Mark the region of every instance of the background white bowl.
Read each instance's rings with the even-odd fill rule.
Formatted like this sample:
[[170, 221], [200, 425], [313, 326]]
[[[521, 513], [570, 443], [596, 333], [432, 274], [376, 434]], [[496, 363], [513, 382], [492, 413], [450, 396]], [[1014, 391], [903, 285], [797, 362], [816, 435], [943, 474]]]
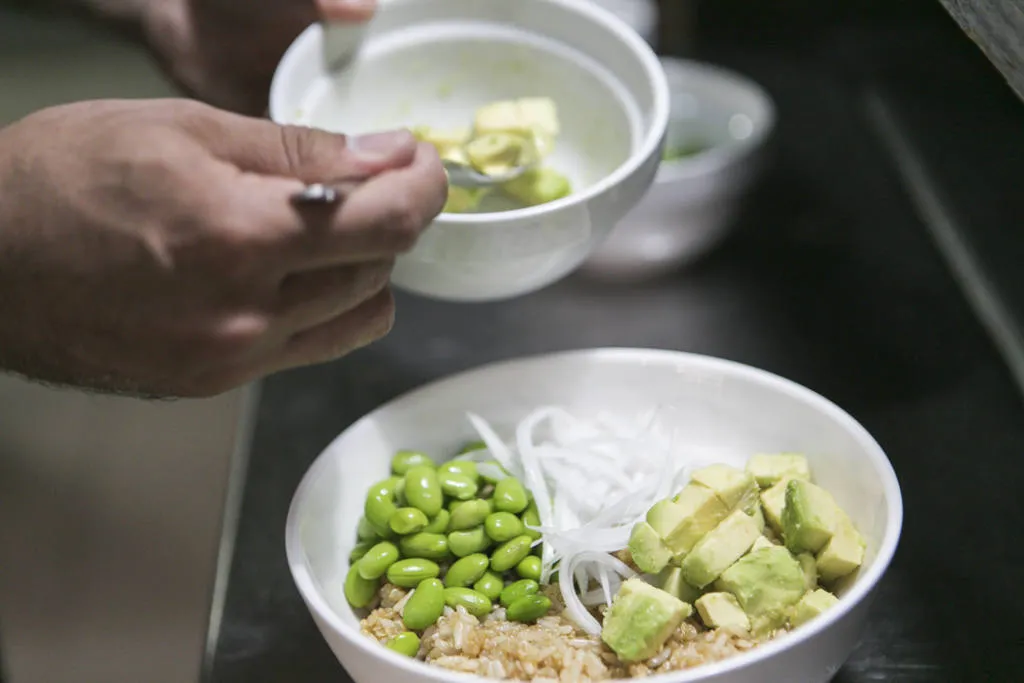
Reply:
[[744, 199], [767, 162], [767, 145], [775, 126], [775, 108], [769, 95], [758, 84], [734, 72], [707, 64], [675, 58], [662, 58], [672, 98], [666, 148], [696, 140], [708, 145], [708, 151], [679, 160], [662, 162], [654, 183], [639, 205], [627, 216], [587, 261], [585, 272], [609, 280], [637, 280], [658, 276], [683, 266], [704, 255], [729, 233]]
[[667, 403], [675, 424], [697, 442], [725, 450], [739, 466], [754, 451], [799, 451], [807, 454], [816, 478], [850, 514], [868, 542], [864, 566], [835, 609], [792, 633], [731, 660], [651, 679], [668, 683], [700, 681], [720, 683], [823, 683], [831, 678], [855, 647], [866, 619], [871, 594], [887, 568], [898, 543], [902, 520], [902, 502], [897, 478], [880, 447], [854, 419], [818, 394], [777, 376], [736, 363], [686, 353], [639, 349], [602, 349], [559, 353], [494, 364], [430, 384], [396, 399], [358, 421], [338, 437], [314, 463], [295, 494], [286, 526], [286, 548], [292, 575], [322, 634], [355, 683], [434, 683], [484, 680], [438, 668], [397, 655], [363, 636], [341, 590], [368, 486], [388, 475], [391, 455], [400, 448], [414, 448], [441, 457], [474, 437], [464, 416], [467, 410], [475, 411], [503, 431], [540, 405], [561, 404], [582, 415], [609, 410], [633, 415]]
[[656, 0], [590, 0], [614, 14], [632, 28], [646, 41], [653, 46], [657, 47], [660, 12]]
[[270, 112], [273, 120], [355, 133], [419, 124], [446, 126], [470, 123], [475, 108], [495, 99], [532, 95], [553, 97], [559, 107], [563, 130], [551, 163], [571, 177], [575, 193], [557, 202], [521, 210], [470, 214], [441, 214], [412, 251], [399, 259], [392, 280], [398, 286], [427, 296], [462, 301], [492, 300], [524, 294], [554, 282], [574, 270], [647, 191], [656, 172], [668, 118], [668, 83], [655, 55], [639, 35], [612, 14], [592, 3], [575, 0], [518, 0], [509, 3], [474, 0], [387, 0], [364, 31], [344, 26], [312, 26], [286, 51], [271, 87]]

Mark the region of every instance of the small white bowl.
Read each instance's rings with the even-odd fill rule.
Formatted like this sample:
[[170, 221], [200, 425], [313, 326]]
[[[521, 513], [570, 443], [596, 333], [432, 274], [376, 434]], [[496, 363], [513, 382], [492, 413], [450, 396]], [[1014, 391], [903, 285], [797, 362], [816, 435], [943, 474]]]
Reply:
[[611, 12], [627, 24], [651, 45], [656, 47], [658, 39], [658, 31], [660, 14], [658, 4], [655, 0], [589, 0]]
[[452, 452], [473, 437], [464, 413], [474, 410], [502, 432], [539, 406], [559, 404], [582, 416], [607, 411], [637, 415], [662, 404], [670, 406], [674, 425], [698, 442], [725, 450], [740, 467], [752, 452], [806, 452], [816, 478], [847, 510], [867, 540], [866, 560], [852, 584], [840, 593], [839, 604], [805, 626], [749, 652], [718, 663], [646, 679], [654, 683], [758, 683], [784, 681], [823, 683], [831, 679], [854, 649], [865, 624], [873, 592], [888, 567], [898, 544], [902, 521], [902, 501], [897, 477], [879, 445], [850, 415], [816, 393], [770, 373], [728, 361], [680, 352], [645, 349], [600, 349], [558, 353], [487, 365], [431, 384], [393, 400], [350, 426], [315, 461], [295, 493], [286, 526], [286, 552], [295, 583], [324, 637], [355, 683], [481, 683], [487, 679], [453, 672], [398, 655], [361, 634], [357, 618], [346, 602], [342, 588], [368, 486], [388, 475], [391, 455], [398, 449], [412, 448], [436, 455]]
[[392, 279], [395, 285], [423, 295], [457, 301], [495, 300], [525, 294], [554, 282], [574, 270], [648, 190], [657, 170], [668, 120], [669, 100], [667, 81], [656, 56], [640, 36], [612, 14], [593, 3], [576, 0], [386, 0], [365, 30], [344, 26], [311, 26], [292, 44], [279, 65], [270, 92], [270, 115], [275, 122], [308, 125], [354, 134], [419, 124], [447, 127], [471, 123], [474, 109], [490, 101], [525, 96], [547, 96], [557, 101], [563, 130], [550, 163], [572, 179], [575, 193], [566, 198], [541, 206], [514, 211], [440, 215], [412, 251], [398, 259]]
[[696, 140], [708, 148], [695, 156], [662, 162], [652, 187], [634, 210], [621, 223], [587, 261], [584, 271], [603, 280], [633, 281], [655, 277], [688, 264], [708, 252], [728, 234], [747, 193], [765, 165], [767, 144], [775, 127], [775, 108], [769, 95], [754, 82], [734, 72], [706, 64], [674, 58], [661, 59], [669, 81], [671, 108], [666, 147], [670, 149]]

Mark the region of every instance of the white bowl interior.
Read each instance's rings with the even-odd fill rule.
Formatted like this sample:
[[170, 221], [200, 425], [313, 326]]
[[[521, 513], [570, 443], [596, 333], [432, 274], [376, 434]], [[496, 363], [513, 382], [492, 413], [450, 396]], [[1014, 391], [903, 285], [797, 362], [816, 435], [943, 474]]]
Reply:
[[[879, 446], [851, 417], [817, 394], [771, 374], [726, 361], [682, 353], [651, 350], [608, 349], [562, 353], [491, 365], [444, 380], [405, 395], [363, 418], [337, 438], [314, 464], [295, 496], [288, 524], [288, 556], [299, 588], [320, 622], [350, 641], [360, 639], [356, 617], [346, 603], [341, 588], [368, 486], [388, 475], [389, 459], [398, 448], [415, 448], [443, 458], [474, 436], [465, 418], [467, 409], [479, 413], [502, 431], [539, 406], [557, 403], [583, 415], [607, 411], [637, 415], [659, 405], [667, 409], [661, 414], [692, 442], [721, 452], [714, 460], [741, 465], [754, 452], [800, 451], [807, 454], [817, 481], [827, 488], [852, 517], [869, 544], [864, 565], [843, 598], [843, 603], [858, 602], [881, 576], [895, 549], [903, 513], [896, 477]], [[834, 615], [827, 615], [781, 640], [800, 638], [802, 631], [825, 628]], [[736, 659], [758, 656], [772, 644]]]

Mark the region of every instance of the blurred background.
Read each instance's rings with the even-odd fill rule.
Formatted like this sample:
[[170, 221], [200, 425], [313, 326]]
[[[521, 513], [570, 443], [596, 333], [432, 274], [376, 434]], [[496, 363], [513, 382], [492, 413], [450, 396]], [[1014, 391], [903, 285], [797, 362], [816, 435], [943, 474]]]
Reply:
[[[609, 345], [666, 347], [708, 353], [764, 367], [808, 385], [854, 413], [887, 449], [902, 480], [908, 516], [901, 550], [879, 596], [870, 631], [837, 682], [1019, 681], [1024, 645], [1024, 588], [1010, 576], [1024, 558], [1012, 536], [1024, 523], [1017, 495], [1024, 487], [1024, 432], [1019, 393], [1024, 383], [1024, 194], [1024, 103], [936, 0], [663, 0], [652, 38], [661, 52], [728, 67], [762, 85], [778, 109], [769, 162], [731, 220], [728, 239], [685, 267], [638, 282], [609, 282], [586, 272], [523, 299], [495, 304], [451, 305], [400, 295], [398, 323], [388, 339], [329, 366], [285, 373], [265, 382], [251, 429], [239, 418], [245, 398], [233, 397], [165, 416], [137, 415], [156, 434], [221, 427], [211, 444], [175, 444], [138, 475], [154, 482], [185, 466], [180, 501], [164, 499], [139, 518], [187, 518], [189, 483], [206, 475], [188, 459], [243, 458], [249, 467], [219, 466], [211, 485], [227, 491], [229, 471], [239, 478], [242, 498], [238, 530], [221, 518], [233, 498], [217, 492], [206, 516], [139, 545], [155, 548], [204, 527], [230, 538], [195, 550], [203, 567], [180, 639], [166, 638], [149, 664], [152, 682], [189, 683], [159, 663], [178, 661], [214, 683], [331, 683], [345, 679], [294, 590], [285, 564], [282, 531], [290, 497], [310, 462], [340, 430], [377, 405], [426, 381], [492, 360], [559, 349]], [[0, 125], [47, 105], [88, 98], [162, 96], [174, 93], [144, 52], [98, 29], [67, 20], [0, 10]], [[6, 622], [4, 640], [55, 660], [78, 635], [66, 624], [32, 628], [30, 648]], [[0, 391], [0, 412], [32, 397], [43, 412], [54, 400], [13, 384]], [[91, 644], [96, 659], [121, 657], [135, 646], [126, 632]], [[990, 525], [948, 518], [950, 494], [980, 518], [1000, 520]], [[21, 429], [20, 448], [37, 428], [0, 421], [0, 429]], [[64, 683], [28, 675], [19, 678], [8, 673], [7, 683]], [[971, 546], [961, 556], [946, 551], [950, 537]], [[117, 442], [122, 449], [150, 447], [137, 437]], [[157, 635], [165, 614], [145, 613]], [[191, 562], [164, 545], [166, 562]], [[991, 559], [983, 572], [971, 556]], [[972, 455], [985, 456], [980, 471]]]

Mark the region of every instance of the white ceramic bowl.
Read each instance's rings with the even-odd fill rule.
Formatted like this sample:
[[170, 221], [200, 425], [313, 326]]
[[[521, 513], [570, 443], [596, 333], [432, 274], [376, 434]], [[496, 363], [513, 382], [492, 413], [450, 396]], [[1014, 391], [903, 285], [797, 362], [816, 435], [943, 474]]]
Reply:
[[295, 582], [321, 632], [355, 683], [441, 683], [450, 681], [481, 682], [487, 679], [455, 673], [397, 655], [362, 635], [341, 590], [368, 486], [388, 475], [391, 454], [401, 448], [413, 448], [436, 454], [451, 453], [472, 437], [464, 412], [474, 410], [501, 431], [543, 404], [560, 404], [582, 415], [608, 410], [637, 414], [666, 403], [675, 408], [676, 424], [699, 443], [714, 445], [735, 454], [734, 464], [740, 465], [755, 451], [797, 451], [807, 453], [817, 481], [831, 491], [862, 531], [868, 543], [864, 566], [835, 608], [793, 632], [741, 656], [692, 670], [648, 679], [665, 683], [704, 682], [727, 683], [823, 683], [832, 677], [857, 644], [868, 613], [870, 598], [897, 548], [902, 522], [902, 502], [898, 481], [881, 448], [852, 417], [816, 393], [777, 376], [733, 362], [679, 352], [641, 349], [601, 349], [558, 353], [488, 365], [428, 385], [396, 399], [358, 421], [339, 436], [314, 463], [295, 494], [286, 527], [287, 556]]
[[662, 162], [652, 188], [587, 261], [585, 272], [605, 279], [636, 280], [658, 276], [687, 264], [708, 252], [727, 235], [746, 195], [766, 163], [766, 146], [775, 127], [775, 108], [769, 95], [754, 82], [734, 72], [706, 64], [674, 58], [662, 58], [671, 93], [671, 108], [667, 149], [696, 140], [707, 146], [707, 151], [681, 160]]
[[658, 4], [655, 0], [589, 0], [611, 12], [627, 24], [651, 45], [656, 47], [658, 39], [659, 18], [660, 14]]
[[365, 31], [343, 26], [311, 26], [288, 49], [274, 77], [270, 97], [271, 119], [355, 134], [410, 125], [450, 126], [470, 123], [475, 108], [492, 100], [532, 95], [553, 97], [559, 107], [563, 131], [550, 162], [573, 180], [573, 195], [542, 206], [512, 211], [440, 215], [412, 251], [399, 259], [392, 278], [395, 285], [423, 295], [457, 301], [495, 300], [524, 294], [552, 283], [574, 270], [647, 191], [657, 170], [668, 119], [669, 101], [667, 81], [655, 55], [639, 35], [610, 13], [593, 3], [576, 0], [385, 0]]

